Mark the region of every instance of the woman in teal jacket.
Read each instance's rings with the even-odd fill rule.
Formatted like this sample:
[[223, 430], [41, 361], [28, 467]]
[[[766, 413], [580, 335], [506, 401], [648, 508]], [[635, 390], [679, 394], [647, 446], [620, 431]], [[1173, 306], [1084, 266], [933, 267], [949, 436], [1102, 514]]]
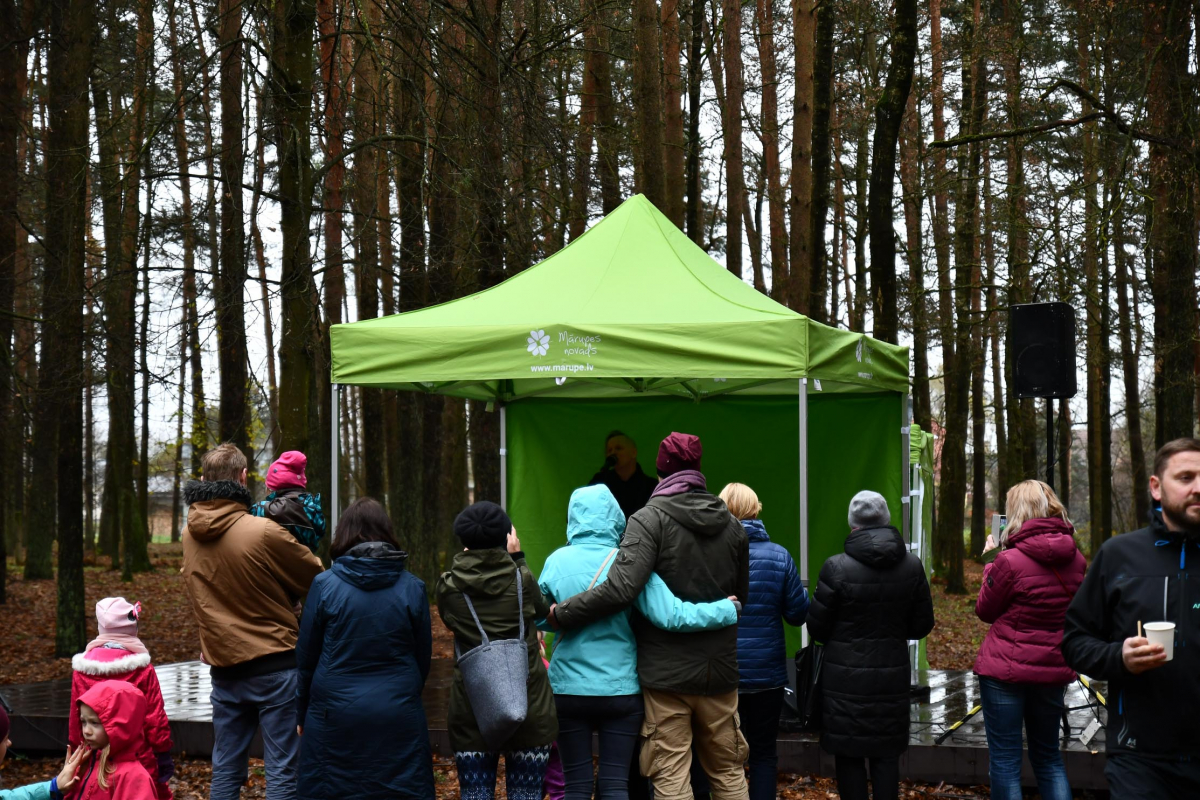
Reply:
[[[558, 747], [562, 758], [566, 787], [565, 800], [591, 798], [592, 782], [591, 742], [594, 730], [599, 736], [599, 790], [604, 800], [628, 800], [630, 762], [643, 717], [643, 708], [636, 666], [636, 640], [630, 624], [630, 609], [580, 629], [557, 634], [549, 671], [559, 719]], [[603, 484], [576, 489], [568, 504], [567, 545], [549, 555], [538, 584], [549, 603], [556, 603], [605, 581], [627, 520], [610, 490]], [[635, 609], [657, 627], [682, 632], [719, 628], [737, 623], [737, 601], [728, 599], [694, 605], [677, 599], [659, 576], [653, 574], [635, 604]]]

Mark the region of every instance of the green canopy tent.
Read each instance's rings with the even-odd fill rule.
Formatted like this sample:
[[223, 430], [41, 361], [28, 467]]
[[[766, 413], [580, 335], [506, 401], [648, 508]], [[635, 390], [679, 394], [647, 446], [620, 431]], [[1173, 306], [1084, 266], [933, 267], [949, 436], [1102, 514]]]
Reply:
[[549, 553], [564, 543], [566, 505], [571, 489], [587, 483], [602, 461], [605, 434], [619, 428], [640, 444], [639, 461], [651, 476], [658, 441], [673, 429], [699, 434], [705, 448], [704, 469], [713, 492], [732, 479], [754, 486], [764, 504], [763, 518], [773, 538], [793, 552], [804, 576], [813, 581], [825, 557], [841, 550], [849, 498], [863, 487], [880, 491], [890, 502], [894, 521], [907, 531], [907, 349], [818, 324], [768, 298], [726, 270], [692, 242], [640, 194], [629, 199], [568, 247], [491, 289], [428, 309], [331, 327], [333, 402], [339, 385], [394, 388], [483, 400], [500, 414], [502, 494], [535, 573]]

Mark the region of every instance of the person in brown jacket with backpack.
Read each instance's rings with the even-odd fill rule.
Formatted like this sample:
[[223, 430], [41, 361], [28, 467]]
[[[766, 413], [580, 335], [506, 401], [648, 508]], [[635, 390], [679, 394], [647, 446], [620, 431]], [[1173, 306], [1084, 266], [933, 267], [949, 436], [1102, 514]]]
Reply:
[[247, 777], [249, 746], [257, 728], [263, 727], [268, 800], [294, 800], [299, 751], [295, 704], [297, 681], [296, 645], [299, 625], [295, 607], [323, 566], [316, 556], [276, 522], [250, 515], [251, 495], [246, 487], [247, 459], [236, 445], [225, 443], [206, 453], [202, 461], [202, 480], [187, 483], [184, 497], [189, 506], [183, 539], [185, 587], [198, 622], [202, 655], [211, 668], [214, 737], [210, 800], [236, 800]]

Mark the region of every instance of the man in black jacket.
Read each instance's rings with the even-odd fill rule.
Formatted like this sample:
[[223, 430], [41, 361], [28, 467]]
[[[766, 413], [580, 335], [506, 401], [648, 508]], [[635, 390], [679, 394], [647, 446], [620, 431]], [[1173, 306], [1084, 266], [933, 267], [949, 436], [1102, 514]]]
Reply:
[[[1155, 504], [1150, 526], [1109, 539], [1098, 551], [1066, 615], [1062, 648], [1068, 666], [1093, 678], [1109, 681], [1106, 775], [1113, 799], [1163, 797], [1200, 797], [1200, 730], [1194, 715], [1200, 704], [1200, 581], [1188, 575], [1200, 566], [1200, 439], [1184, 438], [1169, 442], [1158, 451], [1149, 485]], [[1176, 623], [1173, 660], [1168, 661], [1162, 645], [1152, 644], [1138, 632], [1139, 623], [1166, 621]]]
[[[617, 555], [604, 582], [551, 608], [550, 624], [569, 631], [622, 610], [634, 602], [654, 571], [682, 601], [705, 602], [733, 596], [744, 603], [749, 591], [749, 541], [742, 527], [732, 516], [722, 500], [707, 491], [704, 475], [700, 472], [701, 444], [697, 436], [672, 432], [660, 445], [656, 466], [663, 479], [645, 507], [630, 518]], [[713, 800], [747, 800], [743, 766], [749, 751], [735, 720], [738, 700], [737, 627], [691, 633], [668, 633], [655, 628], [635, 614], [633, 624], [638, 646], [638, 672], [645, 704], [644, 743], [640, 761], [642, 772], [653, 781], [656, 800], [690, 800], [689, 771], [694, 732], [696, 753], [711, 783]]]
[[610, 432], [605, 441], [605, 467], [591, 477], [589, 485], [603, 484], [610, 489], [627, 519], [646, 505], [657, 485], [657, 480], [645, 474], [637, 460], [638, 452], [636, 444], [632, 438], [619, 430]]

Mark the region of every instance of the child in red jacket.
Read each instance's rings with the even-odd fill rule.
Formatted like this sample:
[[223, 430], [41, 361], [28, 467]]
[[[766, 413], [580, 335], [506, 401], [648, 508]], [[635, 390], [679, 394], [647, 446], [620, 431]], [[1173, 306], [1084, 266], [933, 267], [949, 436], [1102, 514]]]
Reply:
[[[158, 800], [171, 800], [172, 796], [168, 783], [175, 770], [170, 753], [173, 743], [159, 683], [146, 648], [137, 635], [138, 621], [141, 611], [140, 603], [130, 604], [121, 596], [100, 600], [95, 607], [99, 636], [87, 645], [85, 652], [75, 655], [72, 661], [72, 709], [89, 689], [103, 681], [113, 680], [124, 681], [137, 687], [145, 698], [146, 709], [143, 736], [134, 745], [134, 753], [154, 781]], [[72, 714], [69, 723], [69, 743], [78, 747], [83, 741], [79, 715]]]
[[157, 785], [137, 757], [138, 746], [144, 742], [146, 699], [140, 690], [132, 684], [117, 680], [106, 680], [93, 685], [79, 700], [76, 707], [81, 727], [82, 740], [92, 753], [79, 770], [81, 776], [79, 786], [68, 797], [72, 800], [158, 800]]

